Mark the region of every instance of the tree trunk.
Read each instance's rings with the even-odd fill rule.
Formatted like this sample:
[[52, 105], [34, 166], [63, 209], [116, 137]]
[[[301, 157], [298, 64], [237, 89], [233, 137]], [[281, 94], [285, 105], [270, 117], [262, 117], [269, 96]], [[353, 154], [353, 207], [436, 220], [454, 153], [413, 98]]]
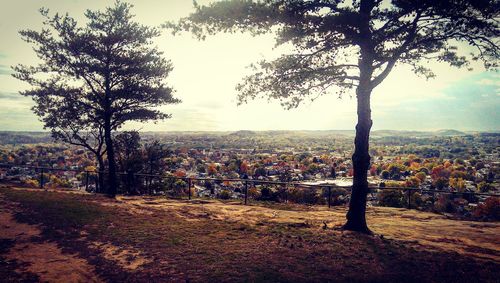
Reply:
[[101, 172], [105, 171], [105, 163], [102, 156], [97, 155], [98, 165], [98, 170], [97, 174], [98, 182], [98, 187], [96, 188], [96, 192], [98, 193], [102, 191], [104, 187], [104, 180], [103, 175]]
[[355, 146], [355, 150], [352, 158], [354, 175], [353, 176], [353, 184], [351, 197], [349, 206], [349, 210], [346, 217], [347, 221], [343, 228], [349, 230], [365, 233], [371, 233], [367, 225], [365, 215], [368, 190], [367, 171], [370, 165], [369, 144], [369, 135], [372, 124], [371, 116], [370, 101], [371, 89], [369, 85], [361, 82], [356, 91], [357, 99], [357, 108], [358, 122], [356, 126]]
[[106, 117], [105, 120], [105, 128], [104, 126], [106, 148], [108, 163], [108, 183], [107, 194], [111, 197], [115, 197], [117, 190], [116, 166], [114, 151], [114, 146], [111, 134], [110, 117]]

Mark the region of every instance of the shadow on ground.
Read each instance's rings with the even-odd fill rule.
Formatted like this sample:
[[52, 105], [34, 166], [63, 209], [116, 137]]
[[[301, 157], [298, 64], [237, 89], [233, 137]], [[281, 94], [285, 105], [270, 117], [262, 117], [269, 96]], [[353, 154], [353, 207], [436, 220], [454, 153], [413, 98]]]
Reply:
[[[377, 236], [366, 236], [335, 229], [344, 222], [345, 208], [308, 207], [299, 205], [274, 206], [270, 204], [245, 206], [235, 203], [224, 203], [216, 201], [188, 201], [151, 197], [120, 197], [115, 200], [93, 195], [71, 194], [4, 188], [0, 190], [2, 205], [9, 208], [4, 212], [15, 216], [16, 222], [39, 226], [41, 242], [56, 243], [64, 255], [74, 256], [89, 264], [93, 281], [146, 281], [235, 282], [402, 282], [498, 282], [500, 245], [498, 238], [499, 223], [483, 223], [451, 220], [439, 215], [402, 209], [382, 208], [370, 208], [368, 212], [369, 223]], [[11, 242], [0, 253], [3, 258], [13, 251]], [[20, 276], [28, 274], [30, 269], [18, 267], [13, 270]], [[1, 241], [17, 241], [17, 236], [9, 238], [0, 235]], [[23, 257], [18, 257], [17, 262], [22, 265]], [[28, 265], [37, 264], [25, 260]]]

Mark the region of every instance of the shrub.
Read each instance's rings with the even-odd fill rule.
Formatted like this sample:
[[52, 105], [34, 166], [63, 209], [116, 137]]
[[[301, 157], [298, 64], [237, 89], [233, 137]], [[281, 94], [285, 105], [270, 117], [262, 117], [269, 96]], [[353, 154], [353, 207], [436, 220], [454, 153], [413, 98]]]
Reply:
[[250, 188], [249, 187], [247, 194], [248, 192], [248, 197], [251, 198], [255, 199], [259, 199], [261, 195], [260, 191], [258, 189], [254, 187]]
[[399, 187], [403, 187], [405, 186], [405, 182], [389, 180], [389, 181], [384, 182], [385, 187], [389, 187], [388, 188], [392, 187], [396, 188]]
[[423, 199], [421, 194], [418, 192], [413, 192], [410, 197], [411, 205], [414, 208], [419, 208], [423, 206], [424, 206], [425, 203]]
[[441, 190], [448, 186], [449, 182], [447, 178], [439, 177], [433, 181], [433, 186], [439, 190]]
[[33, 179], [29, 179], [25, 181], [24, 180], [24, 185], [25, 185], [32, 188], [38, 188], [39, 186], [39, 181]]
[[473, 216], [474, 216], [483, 220], [488, 220], [499, 221], [500, 219], [500, 198], [498, 197], [488, 197], [485, 201], [484, 203], [479, 204], [475, 210], [474, 209]]
[[288, 200], [297, 203], [302, 203], [315, 204], [324, 203], [324, 199], [320, 197], [320, 195], [317, 190], [308, 188], [301, 188], [293, 187], [288, 190]]
[[403, 191], [397, 189], [393, 190], [385, 189], [378, 193], [378, 204], [382, 206], [397, 207], [404, 207], [404, 202], [405, 204]]
[[[333, 206], [342, 205], [347, 203], [349, 199], [349, 195], [347, 190], [343, 188], [335, 188], [335, 187], [331, 189], [331, 205]], [[322, 192], [320, 200], [321, 204], [326, 204], [328, 201], [328, 189], [324, 188]]]
[[281, 186], [277, 188], [277, 189], [274, 193], [274, 194], [276, 201], [283, 202], [288, 199], [288, 188], [285, 186]]
[[220, 199], [222, 199], [226, 200], [231, 198], [231, 192], [228, 190], [222, 190], [218, 195], [217, 197]]
[[187, 184], [185, 181], [181, 180], [175, 180], [175, 182], [172, 178], [172, 181], [168, 183], [164, 183], [163, 188], [167, 193], [169, 196], [174, 197], [183, 197], [187, 195], [188, 193], [187, 188]]
[[437, 212], [441, 212], [452, 213], [457, 211], [457, 207], [453, 201], [453, 197], [451, 195], [447, 194], [443, 194], [439, 195], [438, 199], [435, 205], [435, 209]]
[[381, 178], [384, 179], [389, 179], [390, 175], [389, 171], [385, 170], [384, 169], [381, 173]]
[[488, 182], [483, 181], [478, 184], [477, 183], [477, 188], [481, 193], [485, 193], [489, 191], [491, 188], [490, 184], [486, 183]]
[[266, 201], [278, 201], [278, 198], [276, 193], [275, 192], [275, 191], [268, 187], [265, 186], [261, 188], [259, 200]]

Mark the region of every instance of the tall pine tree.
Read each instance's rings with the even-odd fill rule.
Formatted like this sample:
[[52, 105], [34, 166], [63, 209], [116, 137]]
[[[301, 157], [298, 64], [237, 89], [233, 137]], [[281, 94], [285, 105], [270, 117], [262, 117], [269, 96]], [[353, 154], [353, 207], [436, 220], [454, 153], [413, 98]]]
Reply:
[[[297, 107], [306, 98], [312, 98], [336, 91], [341, 94], [354, 89], [356, 95], [358, 118], [354, 143], [354, 153], [352, 157], [354, 172], [352, 194], [345, 229], [370, 233], [365, 216], [368, 189], [367, 172], [370, 165], [369, 136], [372, 125], [370, 99], [372, 92], [389, 74], [396, 64], [411, 65], [415, 74], [430, 77], [435, 75], [423, 63], [429, 60], [446, 62], [455, 67], [467, 67], [471, 60], [482, 60], [486, 68], [496, 68], [499, 56], [498, 37], [499, 2], [495, 0], [286, 0], [228, 0], [213, 3], [207, 6], [195, 5], [196, 11], [177, 23], [166, 23], [166, 27], [176, 31], [189, 30], [201, 38], [220, 32], [249, 32], [253, 34], [274, 33], [276, 37], [276, 45], [293, 45], [293, 52], [283, 55], [276, 60], [259, 62], [255, 66], [255, 73], [247, 77], [237, 86], [239, 102], [244, 103], [256, 97], [266, 97], [279, 100], [286, 109]], [[471, 46], [475, 53], [461, 52], [458, 47], [465, 44]]]
[[114, 6], [101, 11], [86, 11], [87, 23], [83, 26], [79, 26], [76, 20], [68, 15], [59, 15], [49, 16], [49, 11], [42, 8], [41, 13], [45, 18], [44, 27], [41, 31], [25, 30], [19, 32], [24, 40], [34, 45], [34, 49], [41, 63], [35, 66], [19, 65], [15, 67], [15, 77], [30, 84], [32, 88], [21, 93], [26, 96], [32, 97], [36, 104], [32, 109], [56, 137], [64, 137], [70, 129], [73, 137], [84, 137], [88, 131], [102, 131], [107, 159], [108, 183], [107, 193], [111, 196], [115, 196], [117, 188], [116, 165], [113, 141], [113, 133], [128, 121], [145, 121], [169, 118], [169, 114], [163, 113], [153, 107], [181, 102], [172, 95], [173, 91], [164, 81], [172, 69], [172, 65], [152, 43], [152, 39], [160, 35], [160, 30], [142, 25], [134, 21], [130, 11], [131, 5], [117, 1]]

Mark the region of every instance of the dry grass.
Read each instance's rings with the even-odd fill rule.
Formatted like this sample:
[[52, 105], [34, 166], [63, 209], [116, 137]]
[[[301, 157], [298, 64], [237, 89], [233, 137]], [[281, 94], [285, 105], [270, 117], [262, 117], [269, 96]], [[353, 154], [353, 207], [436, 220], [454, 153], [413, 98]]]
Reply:
[[[372, 231], [387, 238], [406, 242], [417, 247], [424, 246], [423, 248], [457, 252], [461, 254], [500, 261], [500, 223], [496, 222], [490, 223], [451, 220], [442, 215], [406, 209], [383, 207], [370, 207], [367, 214]], [[152, 213], [150, 209], [163, 210], [172, 212], [188, 221], [200, 221], [208, 219], [253, 225], [261, 223], [276, 223], [290, 225], [307, 226], [313, 228], [322, 228], [325, 222], [329, 228], [340, 227], [345, 221], [346, 207], [336, 207], [329, 209], [323, 206], [288, 205], [286, 211], [279, 206], [273, 207], [265, 207], [257, 205], [245, 206], [238, 202], [221, 202], [216, 200], [192, 201], [185, 201], [171, 200], [155, 197], [126, 197], [120, 196], [113, 205], [122, 207], [133, 212]]]
[[244, 206], [234, 202], [171, 200], [153, 197], [123, 197], [113, 200], [98, 196], [0, 189], [8, 203], [18, 202], [16, 220], [41, 225], [43, 239], [56, 240], [66, 253], [76, 253], [94, 267], [99, 277], [106, 281], [215, 281], [277, 282], [374, 281], [438, 282], [467, 281], [496, 282], [499, 275], [499, 224], [449, 220], [442, 216], [410, 210], [386, 208], [370, 208], [368, 212], [369, 224], [378, 236], [374, 237], [339, 231], [333, 228], [344, 222], [345, 208], [328, 209], [323, 207], [256, 205]]

